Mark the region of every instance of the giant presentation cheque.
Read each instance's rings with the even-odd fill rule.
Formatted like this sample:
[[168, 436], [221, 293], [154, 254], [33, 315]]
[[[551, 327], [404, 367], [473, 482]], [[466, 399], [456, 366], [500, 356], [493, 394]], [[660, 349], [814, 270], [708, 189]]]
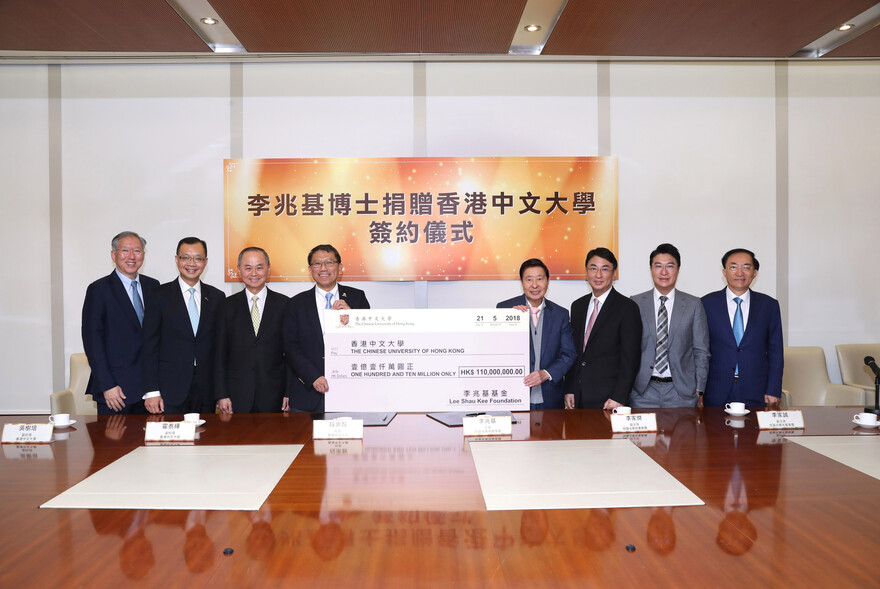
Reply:
[[330, 387], [325, 400], [326, 411], [388, 411], [415, 412], [505, 410], [529, 410], [529, 389], [522, 383], [529, 370], [529, 351], [528, 314], [514, 309], [410, 309], [325, 311], [325, 373]]

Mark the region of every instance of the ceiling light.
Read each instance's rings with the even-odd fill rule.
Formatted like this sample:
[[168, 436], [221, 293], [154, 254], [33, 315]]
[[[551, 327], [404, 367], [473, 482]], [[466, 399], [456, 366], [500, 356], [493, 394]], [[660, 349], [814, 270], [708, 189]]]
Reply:
[[206, 25], [214, 25], [218, 23], [218, 19], [216, 19], [211, 17], [208, 17], [200, 19], [200, 22]]
[[853, 28], [855, 26], [852, 24], [844, 24], [839, 27], [838, 28], [839, 31], [847, 31]]
[[534, 24], [530, 24], [530, 25], [525, 26], [524, 29], [529, 32], [535, 32], [540, 31], [542, 27], [539, 25]]

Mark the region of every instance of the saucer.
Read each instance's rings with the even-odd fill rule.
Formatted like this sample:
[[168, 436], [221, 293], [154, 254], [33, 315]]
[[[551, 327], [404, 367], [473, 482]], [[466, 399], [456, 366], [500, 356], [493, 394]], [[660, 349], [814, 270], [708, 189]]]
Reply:
[[723, 410], [728, 414], [732, 416], [742, 416], [746, 415], [751, 412], [747, 408], [745, 411], [741, 412], [737, 412], [727, 409]]
[[853, 419], [852, 423], [853, 423], [858, 426], [861, 427], [869, 429], [873, 429], [879, 427], [880, 427], [880, 422], [876, 422], [875, 424], [867, 424], [859, 422], [854, 419]]
[[52, 422], [48, 422], [54, 426], [54, 428], [60, 429], [64, 429], [68, 428], [72, 426], [76, 423], [76, 420], [71, 419], [68, 424], [64, 425], [63, 426], [59, 425], [52, 424]]

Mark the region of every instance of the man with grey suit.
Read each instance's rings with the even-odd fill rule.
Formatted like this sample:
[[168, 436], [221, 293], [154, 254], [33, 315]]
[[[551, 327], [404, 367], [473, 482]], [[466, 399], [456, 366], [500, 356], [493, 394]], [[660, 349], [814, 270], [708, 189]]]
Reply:
[[680, 266], [680, 254], [675, 246], [663, 242], [650, 254], [650, 265], [654, 289], [631, 297], [638, 304], [642, 321], [641, 361], [630, 399], [631, 406], [637, 408], [686, 407], [702, 406], [702, 395], [706, 385], [709, 363], [709, 335], [706, 314], [700, 299], [675, 288]]

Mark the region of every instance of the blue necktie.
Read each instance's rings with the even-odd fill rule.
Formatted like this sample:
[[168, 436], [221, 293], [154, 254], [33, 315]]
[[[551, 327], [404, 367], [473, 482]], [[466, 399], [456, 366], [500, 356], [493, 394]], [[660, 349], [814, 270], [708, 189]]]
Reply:
[[[744, 324], [742, 311], [741, 307], [742, 299], [736, 296], [733, 300], [737, 304], [737, 308], [735, 312], [733, 323], [733, 332], [738, 348], [739, 346], [744, 334]], [[738, 363], [735, 369], [735, 374], [738, 375]]]
[[197, 334], [199, 321], [199, 314], [197, 305], [195, 299], [195, 288], [193, 286], [187, 290], [190, 294], [190, 299], [188, 305], [188, 312], [194, 336]]
[[741, 342], [744, 333], [744, 325], [743, 316], [741, 308], [742, 298], [736, 297], [732, 300], [738, 305], [734, 316], [733, 325], [733, 332], [738, 347]]
[[328, 292], [325, 296], [326, 302], [325, 309], [330, 309], [332, 306], [332, 302], [333, 294]]
[[137, 284], [138, 284], [136, 280], [132, 280], [130, 285], [131, 291], [131, 295], [134, 308], [140, 324], [142, 325], [144, 316], [144, 309], [143, 304], [138, 291]]

